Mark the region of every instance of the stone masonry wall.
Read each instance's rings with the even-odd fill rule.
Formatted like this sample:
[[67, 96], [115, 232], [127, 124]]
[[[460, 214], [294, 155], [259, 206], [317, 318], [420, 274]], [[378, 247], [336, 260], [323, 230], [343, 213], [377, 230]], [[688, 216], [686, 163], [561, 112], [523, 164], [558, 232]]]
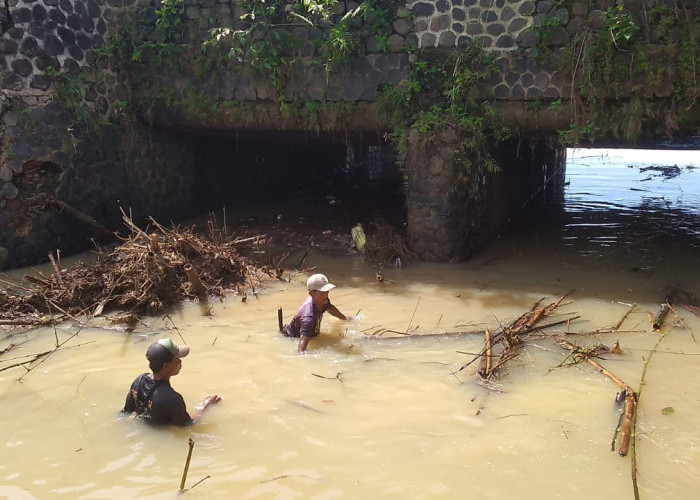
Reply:
[[[480, 248], [516, 211], [520, 210], [533, 194], [544, 189], [549, 195], [563, 186], [565, 170], [566, 155], [564, 147], [545, 141], [511, 140], [501, 144], [494, 155], [501, 170], [500, 174], [491, 174], [477, 167], [461, 173], [455, 162], [456, 134], [448, 130], [427, 142], [414, 131], [410, 133], [406, 167], [409, 179], [407, 194], [407, 210], [408, 234], [412, 249], [424, 259], [432, 261], [448, 261], [463, 260]], [[470, 176], [469, 189], [464, 188], [464, 176]]]
[[[200, 130], [238, 130], [249, 117], [229, 117], [227, 103], [238, 102], [275, 107], [277, 96], [267, 80], [219, 67], [197, 79], [154, 72], [125, 83], [109, 61], [105, 46], [126, 12], [146, 2], [158, 6], [157, 0], [4, 0], [0, 5], [0, 246], [9, 249], [11, 266], [39, 259], [55, 245], [67, 245], [79, 231], [76, 224], [59, 223], [56, 212], [47, 211], [40, 201], [53, 195], [105, 223], [114, 221], [116, 200], [137, 207], [146, 215], [175, 214], [197, 202], [178, 190], [198, 182], [186, 135], [153, 129], [129, 115], [124, 122], [113, 121], [126, 102], [130, 102], [137, 92], [148, 93], [158, 84], [174, 87], [184, 99], [190, 84], [221, 105], [219, 109], [184, 119], [166, 110], [155, 110], [153, 125], [188, 132]], [[307, 100], [372, 103], [381, 84], [399, 84], [411, 70], [411, 49], [446, 51], [470, 41], [479, 43], [502, 71], [493, 76], [483, 94], [503, 103], [566, 98], [572, 95], [571, 79], [557, 69], [557, 60], [571, 40], [585, 29], [604, 27], [604, 11], [617, 3], [613, 0], [580, 0], [564, 3], [553, 0], [409, 0], [399, 7], [394, 22], [381, 33], [364, 36], [361, 55], [329, 77], [322, 70], [303, 72], [285, 83], [285, 98], [300, 102]], [[453, 229], [467, 207], [460, 198], [445, 196], [455, 174], [448, 152], [424, 150], [423, 157], [415, 156], [409, 170], [428, 165], [441, 180], [432, 179], [424, 188], [419, 174], [408, 179], [415, 189], [408, 208], [416, 237], [436, 242], [437, 248], [463, 247]], [[243, 0], [186, 0], [187, 23], [202, 31], [219, 24], [240, 28]], [[56, 77], [60, 74], [83, 86], [82, 103], [100, 121], [112, 120], [114, 127], [80, 129], [75, 126], [75, 97], [57, 92]], [[652, 83], [638, 81], [650, 99], [670, 97], [674, 82], [660, 57], [659, 78]], [[300, 44], [284, 48], [292, 58], [314, 57], [313, 30], [291, 27]], [[645, 21], [645, 0], [625, 0], [625, 5], [641, 26]], [[554, 50], [550, 59], [539, 64], [531, 55], [542, 45]], [[357, 1], [339, 1], [336, 7], [343, 14], [357, 7]], [[668, 0], [681, 11], [695, 5], [695, 0]], [[280, 131], [279, 114], [269, 114], [267, 128]], [[354, 124], [361, 130], [376, 127], [376, 123], [369, 119]], [[425, 254], [440, 259], [433, 249]], [[432, 157], [443, 158], [438, 167]]]
[[[615, 0], [580, 0], [572, 2], [570, 8], [562, 7], [562, 3], [555, 0], [443, 0], [432, 1], [418, 0], [407, 2], [414, 16], [413, 33], [407, 43], [420, 48], [445, 48], [458, 46], [468, 41], [478, 42], [486, 52], [492, 55], [501, 72], [489, 82], [495, 98], [499, 100], [517, 100], [570, 98], [572, 94], [570, 77], [557, 70], [557, 50], [570, 44], [573, 38], [587, 28], [605, 29], [604, 11], [616, 5]], [[624, 1], [627, 12], [631, 12], [639, 26], [645, 26], [647, 13], [645, 2], [638, 0]], [[649, 96], [670, 97], [673, 87], [669, 75], [665, 74], [663, 79], [648, 91]], [[531, 56], [531, 50], [540, 44], [554, 51], [555, 55], [544, 63], [537, 63]], [[533, 29], [553, 21], [557, 21], [545, 30]], [[681, 0], [690, 4], [696, 0]], [[640, 84], [648, 84], [643, 79]]]
[[[560, 61], [573, 39], [588, 29], [606, 29], [604, 11], [616, 5], [614, 0], [580, 0], [567, 3], [571, 8], [561, 8], [562, 2], [551, 0], [416, 0], [407, 3], [414, 17], [413, 32], [406, 40], [407, 45], [426, 50], [448, 50], [466, 43], [479, 43], [501, 71], [491, 77], [482, 94], [502, 103], [532, 100], [553, 101], [560, 98], [565, 101], [575, 93], [570, 76], [560, 71]], [[507, 177], [516, 178], [517, 170], [504, 168], [500, 175], [485, 174], [471, 183], [477, 187], [471, 195], [455, 191], [451, 181], [457, 177], [452, 140], [449, 135], [442, 134], [429, 144], [420, 144], [419, 138], [414, 136], [407, 159], [408, 181], [408, 230], [416, 252], [431, 260], [447, 260], [464, 257], [492, 233], [498, 223], [492, 215], [497, 212], [501, 213], [501, 221], [506, 220], [508, 207], [490, 206], [495, 198], [516, 200], [524, 193], [533, 192], [536, 188], [527, 178], [523, 179], [519, 193], [515, 190], [509, 197], [504, 194], [509, 188], [498, 181]], [[541, 179], [540, 166], [548, 172], [558, 171], [565, 161], [562, 146], [540, 145], [538, 149], [538, 162], [519, 161], [521, 170]], [[635, 74], [628, 86], [642, 88], [649, 99], [671, 97], [673, 81], [670, 71], [663, 65], [656, 69], [662, 77], [650, 85], [646, 74]], [[631, 12], [638, 26], [646, 26], [646, 6], [643, 0], [624, 1], [627, 12]], [[540, 62], [533, 55], [541, 46], [551, 50], [549, 58]], [[690, 7], [696, 0], [681, 0]], [[655, 30], [649, 30], [648, 36], [653, 40]], [[546, 29], [536, 29], [546, 24]]]
[[188, 135], [154, 130], [132, 117], [111, 126], [81, 127], [75, 124], [75, 111], [66, 106], [66, 100], [76, 98], [63, 93], [56, 84], [55, 76], [60, 73], [72, 79], [72, 85], [83, 85], [82, 104], [97, 122], [108, 120], [130, 94], [103, 52], [111, 31], [126, 10], [136, 4], [133, 0], [7, 0], [0, 9], [0, 267], [28, 265], [45, 259], [48, 252], [59, 248], [66, 254], [90, 247], [89, 238], [103, 236], [99, 231], [51, 208], [46, 201], [55, 198], [92, 217], [101, 225], [116, 228], [121, 226], [120, 205], [137, 220], [147, 216], [168, 219], [191, 215], [198, 202], [193, 196], [197, 179]]
[[[285, 78], [283, 91], [285, 99], [292, 102], [315, 101], [327, 101], [370, 102], [375, 100], [377, 89], [384, 84], [398, 84], [410, 71], [409, 57], [406, 50], [413, 26], [412, 15], [409, 9], [400, 7], [393, 23], [376, 35], [363, 33], [360, 52], [345, 65], [340, 65], [327, 73], [320, 65], [321, 59], [314, 41], [320, 34], [300, 20], [297, 26], [290, 26], [288, 30], [294, 42], [278, 48], [288, 61], [294, 61], [293, 76]], [[268, 78], [254, 74], [247, 68], [233, 68], [229, 65], [223, 64], [207, 74], [197, 77], [196, 84], [211, 99], [225, 102], [272, 103], [277, 105], [277, 96]], [[239, 20], [245, 13], [242, 0], [186, 0], [186, 15], [189, 25], [194, 30], [204, 34], [212, 27], [227, 27], [233, 29], [246, 29], [250, 24]], [[182, 94], [186, 92], [182, 81], [175, 81], [170, 74], [154, 72], [144, 79], [145, 85], [137, 81], [132, 82], [136, 92], [146, 94], [153, 88], [153, 81], [166, 88], [173, 88]], [[341, 0], [335, 6], [336, 13], [341, 16], [358, 7], [358, 2]], [[354, 30], [363, 31], [362, 22], [358, 17], [351, 26]], [[206, 119], [210, 126], [222, 117], [207, 115]]]

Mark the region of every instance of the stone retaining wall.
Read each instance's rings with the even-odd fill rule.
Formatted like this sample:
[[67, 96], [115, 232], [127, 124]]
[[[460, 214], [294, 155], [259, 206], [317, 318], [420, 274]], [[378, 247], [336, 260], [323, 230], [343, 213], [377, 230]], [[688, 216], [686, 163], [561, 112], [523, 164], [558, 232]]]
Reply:
[[132, 119], [97, 129], [77, 127], [66, 102], [70, 97], [58, 90], [55, 75], [64, 73], [76, 85], [85, 84], [82, 104], [95, 120], [106, 120], [129, 96], [127, 88], [110, 65], [104, 51], [110, 32], [124, 11], [135, 4], [134, 0], [8, 0], [0, 10], [0, 213], [0, 266], [22, 266], [45, 260], [47, 252], [60, 248], [65, 254], [81, 250], [89, 246], [89, 238], [102, 236], [98, 230], [47, 207], [46, 200], [55, 197], [95, 219], [99, 224], [114, 228], [121, 227], [119, 205], [138, 219], [151, 215], [166, 220], [189, 216], [201, 204], [195, 198], [197, 178], [189, 136], [155, 129]]
[[[65, 239], [78, 239], [79, 227], [63, 224], [36, 204], [40, 197], [57, 196], [107, 224], [112, 224], [116, 199], [149, 215], [173, 215], [196, 202], [178, 190], [197, 182], [187, 134], [177, 135], [134, 122], [134, 115], [97, 135], [91, 124], [87, 131], [76, 129], [74, 98], [56, 93], [56, 74], [64, 74], [74, 84], [85, 84], [82, 104], [99, 119], [114, 118], [137, 93], [147, 94], [158, 84], [175, 89], [183, 99], [190, 83], [220, 107], [185, 120], [166, 109], [153, 111], [154, 126], [187, 131], [238, 130], [250, 117], [230, 117], [227, 103], [278, 106], [270, 81], [228, 68], [217, 68], [196, 80], [145, 70], [140, 79], [119, 74], [111, 65], [105, 50], [108, 39], [126, 12], [149, 0], [5, 0], [0, 6], [0, 246], [10, 248], [10, 265], [21, 265], [41, 258], [54, 246], [69, 247]], [[285, 82], [284, 96], [294, 102], [360, 102], [367, 107], [382, 84], [398, 84], [411, 72], [411, 49], [446, 51], [470, 41], [480, 43], [501, 71], [492, 77], [483, 93], [503, 103], [568, 98], [572, 92], [570, 77], [559, 71], [557, 61], [573, 38], [586, 29], [604, 27], [603, 11], [616, 3], [612, 0], [580, 0], [566, 3], [570, 8], [554, 0], [409, 0], [399, 7], [391, 27], [363, 37], [362, 55], [328, 76], [323, 70], [307, 68]], [[464, 247], [464, 241], [454, 241], [455, 216], [442, 224], [433, 212], [446, 215], [473, 209], [446, 193], [455, 174], [445, 145], [437, 145], [411, 167], [427, 166], [430, 178], [415, 170], [409, 208], [415, 238], [435, 242], [434, 234], [446, 235], [442, 247]], [[243, 0], [186, 0], [186, 16], [191, 26], [199, 30], [222, 24], [240, 28]], [[674, 83], [660, 55], [659, 78], [651, 84], [636, 74], [629, 87], [643, 85], [648, 98], [670, 97]], [[308, 63], [314, 56], [313, 31], [301, 26], [290, 28], [299, 42], [288, 55]], [[624, 1], [641, 26], [645, 24], [645, 1]], [[280, 131], [280, 114], [271, 114], [257, 126]], [[542, 46], [553, 50], [551, 59], [538, 63], [532, 55]], [[369, 130], [377, 124], [367, 117], [354, 123], [358, 130]], [[337, 7], [343, 14], [357, 7], [357, 1], [340, 1]], [[669, 1], [681, 12], [695, 4], [694, 0]], [[423, 253], [438, 258], [433, 247]], [[654, 30], [648, 30], [649, 40], [654, 41]]]
[[[560, 71], [558, 58], [563, 56], [562, 48], [571, 44], [572, 39], [587, 29], [599, 30], [607, 28], [603, 11], [618, 4], [613, 0], [581, 0], [570, 2], [570, 8], [562, 7], [568, 3], [551, 0], [419, 0], [407, 2], [414, 16], [413, 35], [409, 42], [419, 48], [446, 48], [458, 46], [468, 41], [478, 42], [486, 52], [492, 55], [501, 72], [490, 80], [492, 95], [499, 100], [517, 100], [570, 98], [572, 94], [571, 77]], [[638, 26], [647, 26], [647, 8], [642, 0], [629, 0], [624, 2], [626, 11], [631, 13]], [[647, 91], [649, 96], [670, 97], [673, 87], [669, 74], [663, 72], [663, 78]], [[538, 45], [553, 51], [546, 61], [538, 63], [533, 57], [533, 51]], [[630, 82], [630, 88], [638, 84], [650, 86], [644, 75], [636, 75], [637, 81]], [[680, 0], [690, 8], [696, 0]], [[654, 30], [650, 30], [649, 35], [653, 42]], [[676, 7], [677, 2], [669, 2], [669, 6]]]

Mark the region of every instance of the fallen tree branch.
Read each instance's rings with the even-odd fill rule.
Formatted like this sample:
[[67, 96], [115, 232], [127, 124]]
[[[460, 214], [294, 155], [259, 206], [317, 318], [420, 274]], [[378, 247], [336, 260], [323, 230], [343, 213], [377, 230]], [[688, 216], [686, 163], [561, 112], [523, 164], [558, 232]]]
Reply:
[[692, 330], [685, 322], [682, 318], [673, 307], [669, 302], [669, 308], [674, 315], [678, 322], [680, 322], [683, 327], [687, 330], [688, 330], [694, 342], [696, 342], [696, 340], [694, 334]]
[[86, 224], [91, 226], [101, 233], [115, 240], [119, 240], [119, 237], [115, 233], [99, 223], [92, 217], [78, 210], [64, 202], [54, 197], [48, 197], [44, 202], [44, 206], [52, 206], [63, 212], [68, 214]]
[[618, 322], [617, 322], [609, 329], [612, 331], [618, 331], [622, 324], [637, 307], [634, 303], [623, 315]]
[[591, 353], [586, 351], [577, 345], [558, 337], [557, 342], [563, 347], [571, 351], [573, 357], [579, 361], [584, 360], [590, 364], [598, 371], [616, 383], [624, 393], [624, 408], [620, 433], [619, 455], [626, 456], [629, 450], [633, 422], [636, 414], [637, 394], [628, 384], [591, 358]]

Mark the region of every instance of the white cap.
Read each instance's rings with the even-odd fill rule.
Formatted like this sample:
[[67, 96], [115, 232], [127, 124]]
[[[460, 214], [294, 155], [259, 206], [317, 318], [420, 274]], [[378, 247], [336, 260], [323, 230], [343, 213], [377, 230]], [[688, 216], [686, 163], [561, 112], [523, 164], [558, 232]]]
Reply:
[[320, 291], [325, 292], [329, 291], [335, 287], [335, 285], [331, 284], [328, 279], [324, 274], [314, 274], [308, 278], [307, 283], [307, 287], [308, 291]]

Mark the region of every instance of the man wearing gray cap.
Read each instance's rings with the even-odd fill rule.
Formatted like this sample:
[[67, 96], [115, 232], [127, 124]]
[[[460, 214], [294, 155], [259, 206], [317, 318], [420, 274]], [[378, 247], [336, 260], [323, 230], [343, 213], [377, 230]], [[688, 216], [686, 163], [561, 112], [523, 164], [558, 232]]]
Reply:
[[305, 352], [310, 339], [320, 334], [320, 326], [323, 315], [326, 312], [339, 319], [344, 320], [352, 319], [347, 317], [336, 308], [330, 301], [328, 295], [329, 291], [336, 286], [331, 284], [326, 276], [322, 274], [314, 274], [307, 279], [307, 287], [309, 295], [305, 301], [299, 308], [297, 312], [289, 324], [282, 329], [282, 334], [289, 337], [299, 337], [298, 351], [300, 355]]
[[132, 384], [123, 409], [122, 413], [135, 413], [139, 417], [153, 424], [164, 424], [171, 423], [178, 426], [189, 426], [199, 419], [207, 408], [217, 403], [222, 399], [216, 395], [208, 396], [197, 408], [197, 413], [191, 417], [188, 413], [182, 396], [173, 389], [170, 384], [170, 377], [177, 375], [182, 367], [182, 358], [189, 354], [190, 349], [187, 345], [176, 346], [171, 339], [161, 339], [149, 346], [146, 355], [153, 374], [145, 373], [137, 377]]

